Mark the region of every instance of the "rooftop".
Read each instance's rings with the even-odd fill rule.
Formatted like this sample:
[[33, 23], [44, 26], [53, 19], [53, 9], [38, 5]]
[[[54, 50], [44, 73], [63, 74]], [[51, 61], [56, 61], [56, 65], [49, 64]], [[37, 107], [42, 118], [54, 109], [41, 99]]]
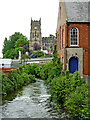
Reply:
[[88, 5], [89, 2], [65, 2], [65, 5], [67, 17], [67, 21], [70, 22], [90, 22], [89, 18], [88, 17], [88, 13], [90, 12], [88, 8], [89, 7], [89, 3]]

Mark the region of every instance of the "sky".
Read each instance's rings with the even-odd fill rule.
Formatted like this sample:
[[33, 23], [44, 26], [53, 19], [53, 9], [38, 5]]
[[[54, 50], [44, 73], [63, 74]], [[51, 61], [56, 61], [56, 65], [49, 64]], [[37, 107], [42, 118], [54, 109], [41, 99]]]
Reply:
[[2, 53], [3, 43], [6, 36], [9, 40], [9, 36], [10, 36], [16, 32], [19, 32], [26, 36], [27, 36], [28, 40], [30, 37], [30, 30], [31, 16], [33, 20], [39, 20], [41, 16], [41, 25], [42, 37], [48, 37], [50, 33], [51, 34], [55, 35], [56, 31], [57, 24], [58, 12], [59, 0], [0, 0], [0, 57], [2, 57]]

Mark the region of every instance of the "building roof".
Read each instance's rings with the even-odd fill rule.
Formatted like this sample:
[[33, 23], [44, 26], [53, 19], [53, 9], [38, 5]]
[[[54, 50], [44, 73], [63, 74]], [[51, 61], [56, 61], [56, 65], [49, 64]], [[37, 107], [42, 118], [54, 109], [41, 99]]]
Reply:
[[65, 5], [67, 17], [67, 21], [70, 22], [90, 22], [90, 20], [88, 18], [88, 13], [90, 12], [88, 8], [88, 2], [65, 2]]

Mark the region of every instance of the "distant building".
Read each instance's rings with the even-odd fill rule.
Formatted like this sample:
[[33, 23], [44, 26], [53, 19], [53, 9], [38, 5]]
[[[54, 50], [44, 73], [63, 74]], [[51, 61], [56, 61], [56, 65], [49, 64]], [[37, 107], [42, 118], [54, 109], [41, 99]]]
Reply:
[[41, 17], [39, 21], [37, 20], [32, 20], [31, 18], [31, 22], [30, 37], [30, 41], [29, 46], [30, 50], [35, 50], [33, 51], [42, 50], [47, 50], [49, 52], [53, 52], [54, 45], [56, 38], [54, 37], [49, 36], [51, 37], [42, 37], [41, 28]]
[[39, 21], [35, 20], [33, 21], [31, 18], [31, 23], [30, 36], [30, 45], [29, 46], [31, 50], [40, 50], [42, 46], [42, 40], [41, 27], [41, 17]]
[[18, 70], [18, 68], [13, 68], [12, 65], [12, 59], [0, 59], [0, 71], [4, 72], [8, 78], [9, 74], [9, 72], [13, 70]]
[[0, 68], [11, 68], [12, 59], [0, 59]]
[[82, 74], [88, 76], [90, 76], [90, 41], [89, 37], [90, 21], [88, 18], [88, 2], [59, 2], [59, 11], [58, 15], [57, 32], [57, 47], [58, 55], [61, 59], [61, 61], [63, 64], [63, 70], [69, 69], [70, 73], [75, 73], [73, 72], [78, 71]]
[[52, 53], [54, 48], [54, 46], [56, 39], [55, 37], [42, 37], [42, 48], [43, 50], [47, 50], [47, 51]]

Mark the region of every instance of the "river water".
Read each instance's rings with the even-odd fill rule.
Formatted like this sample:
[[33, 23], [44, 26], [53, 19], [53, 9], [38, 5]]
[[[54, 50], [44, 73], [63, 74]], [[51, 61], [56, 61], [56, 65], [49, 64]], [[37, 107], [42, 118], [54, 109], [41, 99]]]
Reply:
[[49, 102], [49, 98], [50, 96], [47, 91], [47, 86], [45, 85], [43, 80], [37, 80], [36, 82], [23, 87], [23, 89], [19, 91], [16, 95], [13, 96], [11, 100], [5, 100], [3, 105], [1, 107], [0, 105], [0, 109], [2, 109], [2, 112], [0, 113], [2, 116], [2, 118], [64, 118], [68, 117], [63, 110], [58, 110], [55, 108], [55, 104], [53, 102], [51, 103]]

